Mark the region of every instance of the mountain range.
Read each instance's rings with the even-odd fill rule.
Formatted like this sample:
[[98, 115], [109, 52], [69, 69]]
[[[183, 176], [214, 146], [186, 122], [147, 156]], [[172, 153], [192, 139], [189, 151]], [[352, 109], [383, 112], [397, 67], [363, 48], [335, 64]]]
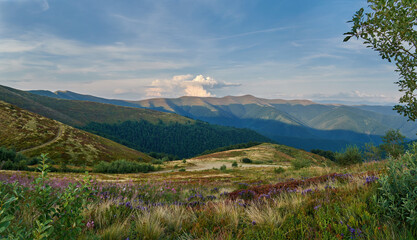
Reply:
[[319, 148], [329, 150], [339, 150], [350, 144], [361, 145], [368, 142], [381, 143], [381, 137], [388, 129], [397, 129], [409, 139], [416, 139], [417, 125], [394, 112], [391, 106], [370, 106], [366, 105], [352, 106], [337, 104], [320, 104], [307, 100], [290, 100], [257, 98], [249, 95], [235, 97], [229, 96], [220, 98], [208, 97], [159, 98], [137, 101], [131, 101], [101, 98], [93, 96], [80, 94], [68, 91], [60, 91], [54, 92], [42, 91], [29, 91], [35, 94], [62, 99], [83, 100], [132, 107], [150, 109], [170, 113], [176, 113], [183, 116], [204, 121], [209, 123], [242, 128], [249, 128], [282, 144], [305, 149]]
[[31, 112], [50, 118], [79, 129], [84, 130], [109, 139], [139, 151], [148, 153], [153, 152], [171, 154], [180, 158], [184, 158], [194, 156], [207, 150], [225, 146], [253, 141], [262, 142], [271, 142], [272, 140], [252, 130], [216, 125], [192, 119], [173, 113], [163, 112], [149, 109], [128, 107], [90, 101], [61, 99], [42, 96], [0, 85], [0, 100]]

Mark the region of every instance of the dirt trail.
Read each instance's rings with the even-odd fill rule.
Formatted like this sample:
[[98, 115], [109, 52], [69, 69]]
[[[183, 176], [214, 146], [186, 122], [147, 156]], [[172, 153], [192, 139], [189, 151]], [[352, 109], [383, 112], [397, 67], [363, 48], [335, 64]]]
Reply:
[[[229, 161], [206, 161], [208, 162], [200, 161], [188, 161], [193, 163], [195, 165], [191, 166], [185, 166], [186, 171], [200, 171], [207, 170], [215, 168], [219, 169], [222, 165], [226, 165], [227, 168], [232, 169], [231, 162]], [[248, 168], [266, 167], [273, 168], [280, 167], [280, 165], [260, 164], [251, 164], [239, 163], [238, 165], [239, 167]], [[174, 171], [175, 172], [179, 170], [180, 169], [168, 169], [170, 170], [165, 170], [153, 172], [151, 173], [165, 173]]]
[[51, 144], [57, 141], [63, 134], [65, 130], [63, 125], [60, 125], [58, 131], [58, 132], [54, 139], [51, 140], [47, 142], [37, 146], [20, 151], [19, 152], [19, 153], [24, 154], [24, 153], [32, 151], [37, 149], [42, 148]]

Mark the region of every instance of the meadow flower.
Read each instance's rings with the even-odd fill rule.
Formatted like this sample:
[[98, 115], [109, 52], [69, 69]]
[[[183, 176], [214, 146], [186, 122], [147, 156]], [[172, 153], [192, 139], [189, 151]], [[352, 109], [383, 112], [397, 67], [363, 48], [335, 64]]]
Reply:
[[88, 221], [86, 225], [87, 229], [93, 229], [94, 227], [94, 221], [90, 220], [92, 221]]

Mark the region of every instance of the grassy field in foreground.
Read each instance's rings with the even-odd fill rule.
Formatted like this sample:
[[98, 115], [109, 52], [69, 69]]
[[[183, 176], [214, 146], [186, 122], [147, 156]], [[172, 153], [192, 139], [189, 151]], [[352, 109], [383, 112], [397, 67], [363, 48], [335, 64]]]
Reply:
[[[417, 184], [412, 181], [416, 167], [416, 153], [403, 155], [402, 159], [359, 164], [346, 167], [334, 166], [311, 166], [298, 169], [291, 167], [280, 170], [274, 167], [240, 167], [199, 171], [171, 172], [140, 174], [106, 174], [46, 173], [44, 164], [43, 173], [0, 171], [2, 208], [0, 216], [0, 235], [12, 239], [412, 239], [416, 237], [416, 216], [411, 208], [416, 195], [411, 195]], [[408, 181], [404, 186], [392, 186], [392, 178], [401, 183]], [[384, 198], [390, 194], [399, 205], [395, 205]], [[401, 211], [402, 216], [395, 215], [391, 211]], [[392, 192], [389, 187], [395, 187], [399, 192]]]

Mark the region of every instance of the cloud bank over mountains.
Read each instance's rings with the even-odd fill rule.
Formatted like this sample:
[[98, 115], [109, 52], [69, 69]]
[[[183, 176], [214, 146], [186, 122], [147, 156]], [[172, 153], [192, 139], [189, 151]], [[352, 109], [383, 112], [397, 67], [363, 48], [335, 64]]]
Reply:
[[241, 84], [222, 82], [216, 80], [210, 77], [205, 77], [201, 75], [194, 76], [190, 74], [185, 75], [179, 75], [175, 76], [168, 80], [159, 80], [159, 79], [152, 81], [151, 85], [147, 88], [146, 93], [146, 97], [170, 97], [189, 96], [208, 97], [212, 97], [216, 96], [212, 90], [217, 89], [228, 87], [236, 87], [241, 85]]
[[220, 1], [106, 1], [96, 0], [86, 1], [16, 0], [0, 0], [0, 84], [24, 90], [42, 89], [54, 91], [65, 90], [109, 98], [136, 100], [154, 97], [198, 96], [202, 97], [250, 94], [262, 98], [307, 99], [329, 101], [393, 103], [397, 101], [398, 89], [394, 82], [398, 80], [398, 75], [394, 72], [395, 66], [380, 59], [377, 53], [369, 50], [359, 41], [343, 43], [343, 33], [350, 29], [346, 23], [355, 11], [364, 5], [363, 0], [345, 1], [307, 1], [301, 5], [296, 1], [253, 1], [243, 4], [240, 0]]

